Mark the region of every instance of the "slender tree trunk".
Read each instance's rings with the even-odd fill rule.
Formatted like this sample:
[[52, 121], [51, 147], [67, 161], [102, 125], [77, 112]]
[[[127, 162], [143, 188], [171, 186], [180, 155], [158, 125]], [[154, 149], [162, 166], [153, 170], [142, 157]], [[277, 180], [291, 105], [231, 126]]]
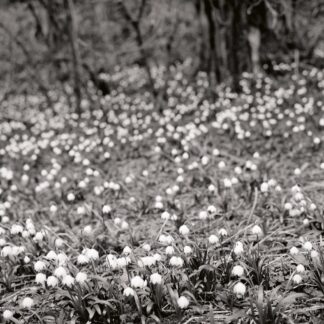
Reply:
[[205, 10], [205, 14], [207, 19], [209, 31], [209, 44], [210, 48], [209, 67], [209, 73], [211, 73], [215, 75], [216, 82], [219, 82], [220, 80], [219, 66], [218, 64], [216, 50], [216, 41], [215, 43], [216, 30], [213, 12], [213, 7], [211, 2], [210, 1], [212, 0], [204, 0]]
[[81, 112], [81, 84], [82, 86], [81, 77], [81, 61], [78, 43], [77, 26], [75, 10], [73, 0], [65, 0], [65, 5], [68, 11], [68, 22], [69, 36], [71, 48], [72, 59], [73, 69], [74, 89], [74, 93], [76, 101], [76, 111], [80, 116]]
[[251, 54], [252, 68], [253, 73], [256, 74], [260, 72], [261, 71], [260, 64], [260, 52], [261, 34], [260, 29], [255, 27], [251, 26], [248, 33], [248, 40], [250, 47]]
[[232, 10], [231, 33], [231, 45], [232, 51], [231, 55], [232, 59], [232, 82], [233, 90], [236, 92], [240, 92], [241, 90], [239, 82], [240, 71], [238, 53], [239, 49], [240, 33], [244, 32], [240, 30], [240, 23], [241, 19], [240, 14], [241, 16], [240, 9], [240, 3], [238, 3], [242, 0], [233, 0], [232, 5]]
[[134, 30], [135, 34], [136, 42], [139, 49], [140, 55], [141, 56], [148, 79], [151, 92], [154, 98], [158, 97], [157, 96], [157, 92], [155, 88], [155, 83], [151, 71], [147, 56], [148, 56], [146, 51], [144, 47], [144, 43], [140, 25], [142, 17], [146, 4], [146, 0], [142, 0], [140, 6], [138, 14], [136, 18], [133, 18], [133, 14], [132, 16], [123, 2], [123, 0], [119, 0], [118, 2], [126, 20], [128, 21]]

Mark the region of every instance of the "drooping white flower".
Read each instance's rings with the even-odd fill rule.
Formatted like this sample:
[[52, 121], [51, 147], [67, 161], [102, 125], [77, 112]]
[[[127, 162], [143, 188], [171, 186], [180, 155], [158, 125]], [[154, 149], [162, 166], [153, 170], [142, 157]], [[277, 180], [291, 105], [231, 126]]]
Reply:
[[254, 234], [260, 236], [263, 234], [262, 228], [258, 225], [254, 225], [252, 228], [252, 234]]
[[42, 261], [37, 261], [34, 265], [34, 269], [36, 272], [40, 272], [46, 269], [46, 263]]
[[132, 296], [136, 295], [135, 294], [135, 291], [130, 287], [126, 287], [124, 290], [123, 295], [127, 297]]
[[296, 268], [296, 272], [299, 273], [304, 273], [305, 272], [305, 268], [302, 264], [298, 264]]
[[143, 288], [147, 286], [147, 284], [146, 280], [143, 280], [140, 276], [136, 276], [131, 279], [131, 286], [134, 288]]
[[25, 297], [22, 301], [21, 304], [22, 308], [26, 308], [28, 309], [32, 307], [34, 303], [33, 299], [29, 297]]
[[215, 235], [213, 235], [213, 234], [209, 236], [208, 240], [210, 244], [217, 244], [219, 242], [219, 238]]
[[144, 244], [142, 248], [147, 252], [149, 252], [151, 250], [151, 246], [148, 244]]
[[302, 281], [302, 276], [298, 274], [295, 274], [292, 279], [292, 281], [296, 284], [300, 284]]
[[12, 319], [14, 314], [13, 313], [13, 312], [9, 310], [6, 310], [4, 311], [2, 316], [5, 321], [8, 321]]
[[123, 254], [128, 255], [132, 253], [132, 249], [128, 246], [125, 246], [123, 250]]
[[153, 273], [150, 277], [150, 282], [153, 284], [161, 284], [162, 280], [162, 276], [158, 273]]
[[87, 277], [88, 278], [86, 273], [82, 272], [78, 272], [75, 278], [75, 279], [79, 284], [83, 284], [87, 281]]
[[243, 282], [239, 282], [237, 283], [236, 283], [233, 289], [234, 294], [239, 298], [243, 298], [246, 292], [246, 288], [245, 284], [241, 283]]
[[185, 236], [189, 234], [189, 232], [190, 232], [188, 227], [186, 225], [182, 225], [181, 227], [180, 225], [179, 232], [179, 233]]
[[244, 268], [240, 265], [237, 265], [233, 267], [232, 271], [232, 275], [235, 276], [239, 277], [243, 276], [244, 272]]
[[35, 282], [38, 284], [42, 284], [41, 285], [45, 284], [46, 280], [46, 276], [45, 274], [40, 272], [39, 274], [38, 272], [35, 278]]
[[165, 252], [167, 255], [171, 255], [175, 253], [173, 252], [175, 252], [173, 247], [171, 246], [167, 246]]
[[57, 259], [57, 255], [55, 251], [52, 250], [48, 252], [45, 258], [49, 260], [55, 261]]
[[188, 298], [184, 296], [180, 296], [177, 300], [177, 305], [178, 303], [179, 308], [184, 309], [188, 307], [190, 302], [189, 303], [189, 299]]
[[70, 275], [66, 275], [62, 280], [62, 284], [70, 288], [74, 285], [75, 279]]
[[311, 251], [313, 247], [311, 242], [307, 241], [303, 244], [303, 248], [308, 251]]
[[172, 258], [171, 256], [170, 262], [169, 260], [170, 265], [175, 267], [179, 267], [179, 268], [183, 266], [184, 262], [184, 261], [181, 257], [173, 256]]
[[244, 252], [244, 248], [242, 243], [239, 241], [235, 243], [233, 251], [235, 255], [239, 256], [240, 255]]
[[184, 246], [184, 252], [187, 256], [188, 255], [192, 253], [192, 248], [189, 246]]
[[292, 255], [297, 255], [299, 252], [298, 248], [294, 246], [292, 248], [291, 246], [290, 253]]
[[57, 278], [54, 276], [49, 276], [47, 279], [47, 284], [49, 287], [53, 287], [53, 288], [57, 286], [59, 282]]
[[54, 275], [59, 278], [63, 278], [68, 274], [66, 269], [63, 267], [61, 266], [59, 267], [54, 270]]

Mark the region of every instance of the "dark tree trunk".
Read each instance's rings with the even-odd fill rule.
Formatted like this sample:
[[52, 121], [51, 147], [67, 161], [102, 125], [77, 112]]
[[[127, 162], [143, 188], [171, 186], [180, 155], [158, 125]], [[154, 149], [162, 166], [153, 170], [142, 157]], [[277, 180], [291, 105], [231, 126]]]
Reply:
[[210, 52], [208, 68], [209, 69], [209, 73], [215, 74], [215, 78], [217, 82], [220, 82], [219, 63], [217, 59], [216, 46], [215, 38], [216, 36], [216, 27], [214, 19], [213, 10], [213, 6], [211, 2], [211, 0], [204, 0], [205, 14], [207, 19], [209, 32], [209, 40]]
[[74, 89], [74, 93], [76, 101], [76, 111], [80, 116], [81, 112], [81, 61], [78, 44], [77, 27], [76, 19], [75, 14], [75, 10], [73, 0], [65, 0], [65, 5], [67, 9], [68, 17], [68, 21], [69, 37], [71, 48], [72, 59], [73, 69]]
[[240, 92], [241, 88], [239, 82], [240, 72], [240, 64], [238, 54], [239, 52], [240, 34], [244, 32], [241, 29], [241, 15], [240, 8], [241, 10], [240, 1], [242, 0], [232, 0], [232, 10], [231, 33], [231, 57], [232, 65], [231, 63], [232, 73], [232, 87], [235, 92]]

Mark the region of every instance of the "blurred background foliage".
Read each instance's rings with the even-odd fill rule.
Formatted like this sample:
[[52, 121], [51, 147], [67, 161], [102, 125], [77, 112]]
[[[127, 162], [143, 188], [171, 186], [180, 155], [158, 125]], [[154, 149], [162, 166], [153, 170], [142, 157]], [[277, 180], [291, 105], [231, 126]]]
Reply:
[[239, 76], [244, 71], [273, 73], [271, 61], [279, 61], [294, 64], [297, 70], [301, 64], [323, 64], [324, 50], [324, 0], [318, 0], [118, 0], [0, 0], [0, 65], [1, 99], [17, 93], [30, 93], [41, 92], [50, 99], [52, 89], [61, 90], [75, 95], [77, 110], [85, 92], [91, 89], [98, 94], [105, 95], [109, 94], [115, 86], [111, 77], [116, 71], [135, 65], [142, 69], [145, 80], [143, 86], [155, 98], [163, 99], [160, 82], [167, 82], [170, 73], [178, 63], [185, 64], [188, 75], [193, 77], [200, 71], [207, 72], [212, 93], [219, 82], [230, 82], [234, 90], [240, 91]]

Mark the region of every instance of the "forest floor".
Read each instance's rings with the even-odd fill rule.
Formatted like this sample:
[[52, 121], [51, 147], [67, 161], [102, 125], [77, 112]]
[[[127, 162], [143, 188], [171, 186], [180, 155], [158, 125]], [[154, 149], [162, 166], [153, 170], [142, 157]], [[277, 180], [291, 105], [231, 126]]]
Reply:
[[161, 115], [155, 112], [148, 95], [136, 91], [126, 92], [131, 78], [136, 85], [136, 78], [131, 70], [114, 78], [122, 85], [102, 100], [100, 109], [84, 104], [84, 112], [81, 117], [68, 112], [69, 108], [63, 99], [54, 108], [40, 109], [40, 98], [32, 97], [25, 101], [18, 96], [2, 107], [0, 123], [0, 296], [1, 322], [30, 323], [228, 323], [324, 323], [324, 254], [322, 238], [323, 229], [324, 159], [323, 153], [324, 127], [324, 74], [315, 68], [309, 68], [294, 76], [287, 65], [278, 65], [276, 77], [262, 77], [254, 81], [251, 75], [243, 75], [241, 83], [243, 92], [237, 96], [224, 86], [219, 88], [216, 102], [207, 100], [207, 77], [201, 73], [193, 83], [188, 83], [180, 68], [168, 86], [169, 103]]

